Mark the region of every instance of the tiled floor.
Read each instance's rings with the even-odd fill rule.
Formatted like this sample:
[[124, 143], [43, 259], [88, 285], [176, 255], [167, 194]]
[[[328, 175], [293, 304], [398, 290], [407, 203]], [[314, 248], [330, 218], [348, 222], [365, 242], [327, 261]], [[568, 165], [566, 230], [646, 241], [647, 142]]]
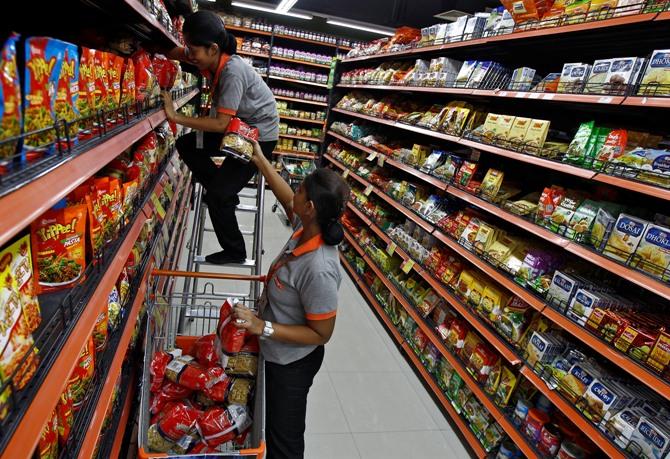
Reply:
[[[325, 361], [310, 392], [308, 404], [305, 459], [377, 459], [445, 457], [452, 458], [468, 458], [469, 454], [438, 408], [354, 285], [344, 269], [336, 327], [333, 337], [326, 346]], [[265, 255], [263, 260], [264, 272], [292, 232], [270, 211], [275, 198], [268, 192], [266, 203], [264, 238]], [[207, 233], [204, 254], [218, 249], [213, 233]], [[249, 216], [241, 220], [241, 227], [250, 224]]]

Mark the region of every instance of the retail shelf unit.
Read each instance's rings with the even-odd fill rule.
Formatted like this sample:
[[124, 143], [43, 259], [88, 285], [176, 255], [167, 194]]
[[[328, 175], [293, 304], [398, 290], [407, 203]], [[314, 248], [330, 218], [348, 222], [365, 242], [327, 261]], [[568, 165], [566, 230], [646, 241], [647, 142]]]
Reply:
[[[239, 25], [226, 24], [227, 29], [237, 36], [259, 37], [269, 43], [269, 50], [267, 54], [246, 50], [237, 51], [241, 55], [263, 60], [269, 71], [266, 81], [273, 91], [277, 100], [289, 104], [287, 112], [294, 110], [309, 112], [319, 111], [327, 114], [330, 99], [331, 83], [311, 81], [272, 72], [273, 64], [279, 64], [286, 69], [298, 69], [322, 75], [329, 81], [332, 63], [297, 58], [291, 55], [277, 54], [279, 47], [299, 51], [308, 51], [330, 56], [335, 60], [338, 54], [352, 49], [343, 44], [341, 38], [332, 42], [322, 41], [312, 38], [289, 35], [279, 32], [277, 26], [244, 27]], [[321, 139], [312, 137], [289, 134], [294, 129], [307, 129], [313, 126], [325, 127], [325, 118], [291, 116], [287, 114], [280, 114], [280, 122], [286, 123], [293, 129], [280, 135], [280, 141], [275, 150], [275, 155], [292, 156], [297, 158], [312, 159], [319, 157]]]
[[[661, 302], [670, 300], [670, 283], [613, 259], [579, 242], [554, 232], [512, 212], [502, 204], [493, 202], [476, 192], [382, 153], [369, 144], [365, 145], [332, 128], [333, 121], [362, 123], [392, 139], [405, 139], [405, 143], [440, 144], [439, 149], [474, 153], [494, 164], [517, 164], [530, 174], [543, 175], [549, 180], [563, 180], [586, 187], [607, 186], [615, 195], [627, 197], [629, 201], [653, 202], [657, 211], [668, 208], [670, 189], [627, 176], [616, 176], [515, 150], [510, 145], [483, 142], [465, 134], [454, 135], [367, 114], [337, 108], [336, 104], [344, 94], [353, 90], [365, 91], [379, 99], [391, 95], [412, 100], [431, 97], [428, 104], [460, 100], [506, 108], [512, 114], [517, 105], [550, 118], [549, 112], [588, 113], [602, 120], [611, 115], [619, 123], [627, 117], [655, 117], [663, 114], [662, 108], [670, 108], [670, 96], [637, 96], [637, 87], [631, 87], [623, 94], [610, 95], [542, 93], [501, 89], [442, 88], [376, 84], [339, 84], [333, 87], [338, 96], [332, 100], [325, 145], [335, 142], [358, 154], [364, 176], [331, 154], [324, 154], [325, 163], [338, 171], [372, 201], [411, 221], [459, 256], [473, 268], [519, 298], [595, 357], [604, 359], [610, 367], [629, 379], [638, 381], [666, 401], [670, 400], [670, 381], [563, 314], [538, 293], [522, 285], [498, 265], [445, 232], [421, 214], [397, 201], [365, 177], [376, 167], [396, 176], [407, 177], [434, 193], [475, 210], [487, 218], [513, 230], [513, 234], [550, 244], [568, 259], [575, 259], [624, 282]], [[449, 56], [465, 59], [470, 51], [480, 59], [493, 52], [504, 63], [505, 56], [516, 65], [532, 65], [534, 59], [530, 53], [524, 60], [512, 53], [538, 45], [545, 46], [548, 55], [561, 46], [560, 57], [570, 56], [578, 62], [581, 48], [568, 49], [570, 43], [587, 36], [606, 42], [626, 36], [625, 49], [635, 55], [636, 39], [645, 35], [645, 28], [657, 28], [670, 18], [670, 12], [653, 12], [534, 30], [516, 30], [512, 33], [421, 48], [398, 50], [391, 54], [346, 58], [337, 66], [336, 84], [342, 72], [389, 62], [408, 61], [419, 58]], [[568, 399], [548, 384], [528, 362], [523, 350], [516, 348], [446, 285], [406, 251], [363, 209], [350, 202], [347, 208], [390, 254], [399, 257], [406, 272], [415, 272], [445, 301], [445, 305], [466, 321], [496, 351], [584, 433], [609, 457], [626, 457], [631, 455], [616, 444]], [[424, 320], [359, 244], [355, 236], [347, 234], [347, 241], [420, 326]], [[343, 259], [345, 266], [392, 337], [402, 345], [403, 340], [368, 287], [369, 278], [364, 283], [356, 270]], [[506, 424], [507, 415], [496, 416], [494, 407], [481, 400], [508, 434], [527, 457], [540, 457], [513, 425]], [[456, 368], [464, 366], [442, 344], [434, 331], [428, 327], [425, 333]], [[666, 47], [667, 30], [661, 37], [644, 41], [644, 53]], [[475, 396], [487, 398], [472, 386]], [[598, 51], [587, 50], [589, 59]], [[469, 427], [458, 425], [466, 435]], [[548, 58], [536, 57], [546, 64]], [[474, 381], [463, 378], [468, 384]]]
[[[134, 211], [122, 226], [117, 238], [106, 247], [95, 265], [86, 270], [87, 281], [69, 291], [40, 295], [43, 328], [35, 332], [39, 337], [46, 336], [38, 352], [40, 361], [25, 389], [12, 393], [9, 416], [3, 420], [0, 430], [0, 456], [5, 457], [32, 457], [43, 429], [49, 420], [66, 387], [81, 352], [92, 333], [103, 307], [107, 309], [108, 297], [121, 273], [146, 222], [156, 215], [156, 198], [164, 189], [162, 183], [171, 179], [175, 197], [165, 216], [165, 221], [175, 222], [170, 231], [183, 226], [188, 214], [179, 205], [188, 207], [189, 178], [173, 150], [158, 166], [158, 170], [149, 176], [140, 194], [133, 203]], [[93, 176], [140, 139], [167, 121], [165, 111], [158, 105], [137, 105], [132, 116], [124, 111], [124, 122], [65, 152], [59, 152], [42, 167], [17, 174], [9, 173], [0, 179], [0, 245], [4, 245], [26, 229], [37, 217], [67, 196], [70, 192]], [[62, 456], [92, 458], [97, 443], [105, 443], [114, 458], [119, 455], [126, 425], [133, 407], [135, 378], [131, 369], [133, 364], [126, 364], [127, 350], [134, 345], [133, 335], [142, 320], [141, 310], [150, 285], [150, 272], [160, 257], [154, 252], [159, 242], [166, 245], [173, 255], [181, 242], [177, 237], [163, 242], [161, 223], [157, 223], [154, 239], [150, 240], [130, 286], [126, 313], [99, 356], [101, 366], [96, 369], [95, 381], [75, 419], [75, 425], [81, 426], [70, 438]], [[132, 24], [126, 24], [142, 39], [148, 39], [171, 45], [179, 44], [168, 18], [158, 19], [146, 9], [148, 2], [125, 0], [118, 12], [118, 18], [132, 17]], [[182, 107], [198, 93], [197, 89], [173, 91], [176, 109]], [[122, 401], [117, 407], [112, 404], [114, 387], [118, 381], [122, 382]], [[111, 414], [118, 429], [103, 431], [103, 421], [106, 414]], [[103, 0], [90, 4], [107, 12]]]

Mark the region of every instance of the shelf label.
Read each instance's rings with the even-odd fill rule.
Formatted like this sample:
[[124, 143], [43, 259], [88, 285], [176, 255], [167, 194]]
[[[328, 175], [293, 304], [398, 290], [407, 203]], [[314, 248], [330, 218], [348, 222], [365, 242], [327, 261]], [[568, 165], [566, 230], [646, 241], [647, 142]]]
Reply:
[[607, 104], [611, 103], [613, 99], [612, 97], [608, 96], [603, 96], [605, 97], [601, 97], [598, 99], [598, 103]]
[[647, 104], [648, 100], [648, 98], [647, 97], [643, 97], [641, 101], [641, 104]]
[[166, 212], [162, 205], [158, 196], [154, 193], [151, 196], [151, 200], [154, 205], [154, 208], [160, 219], [163, 220], [165, 217]]
[[391, 241], [387, 246], [386, 251], [388, 255], [392, 256], [397, 248], [397, 244], [395, 242]]
[[527, 97], [530, 99], [539, 99], [541, 95], [540, 93], [532, 93]]
[[373, 185], [368, 185], [364, 191], [364, 195], [367, 196], [369, 196], [372, 192], [374, 188]]
[[502, 91], [497, 94], [501, 97], [506, 97], [508, 96], [508, 92], [506, 91]]
[[547, 93], [549, 94], [544, 94], [543, 99], [546, 100], [553, 100], [555, 96], [555, 94], [553, 93]]
[[377, 152], [373, 152], [369, 154], [367, 158], [368, 161], [372, 161], [377, 158], [378, 155]]
[[377, 159], [378, 159], [378, 166], [380, 167], [384, 167], [385, 163], [385, 156], [383, 155], [379, 155]]
[[525, 98], [526, 96], [526, 94], [522, 92], [518, 92], [515, 94], [515, 98]]
[[401, 270], [406, 274], [407, 274], [411, 271], [415, 264], [413, 260], [409, 259], [407, 260], [401, 264]]
[[349, 174], [350, 174], [350, 170], [349, 169], [345, 169], [343, 172], [342, 176], [344, 179], [348, 178]]

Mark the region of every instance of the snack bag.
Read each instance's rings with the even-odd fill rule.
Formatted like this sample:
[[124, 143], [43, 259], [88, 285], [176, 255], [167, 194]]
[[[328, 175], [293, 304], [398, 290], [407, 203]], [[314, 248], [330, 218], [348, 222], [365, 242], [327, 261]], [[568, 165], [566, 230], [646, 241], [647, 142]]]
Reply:
[[231, 405], [227, 409], [215, 407], [208, 409], [200, 419], [196, 423], [198, 431], [204, 442], [209, 446], [217, 446], [232, 440], [238, 435], [243, 432], [251, 425], [252, 421], [250, 415], [245, 407], [236, 405]]
[[206, 368], [216, 367], [219, 363], [219, 358], [216, 346], [216, 334], [210, 334], [198, 338], [194, 343], [192, 348], [190, 354], [195, 356], [198, 362]]
[[38, 442], [37, 455], [38, 459], [57, 459], [59, 456], [59, 451], [57, 421], [56, 411], [54, 411], [47, 422], [42, 431]]
[[67, 123], [69, 146], [66, 141], [63, 146], [66, 147], [78, 144], [79, 123], [75, 122], [80, 116], [78, 109], [79, 87], [79, 60], [77, 46], [69, 43], [63, 43], [64, 50], [62, 63], [56, 89], [56, 93], [54, 105], [54, 112], [56, 120], [63, 120]]
[[93, 331], [93, 337], [95, 349], [96, 353], [102, 352], [106, 348], [108, 336], [108, 309], [106, 306], [99, 315], [96, 321]]
[[169, 90], [173, 87], [177, 73], [178, 67], [164, 56], [160, 55], [155, 55], [152, 61], [153, 69], [157, 78], [159, 87], [163, 90]]
[[111, 89], [111, 98], [110, 102], [114, 108], [118, 108], [121, 102], [121, 90], [123, 73], [124, 61], [123, 57], [107, 53], [107, 66], [108, 70], [109, 86]]
[[233, 157], [245, 163], [250, 162], [253, 152], [254, 147], [250, 140], [258, 140], [259, 134], [257, 128], [251, 127], [235, 116], [229, 123], [220, 148], [221, 152], [228, 156]]
[[200, 411], [183, 403], [176, 403], [171, 405], [169, 411], [165, 413], [157, 423], [151, 425], [147, 433], [147, 440], [149, 448], [155, 452], [167, 453], [172, 452], [179, 454], [184, 453], [197, 442], [197, 433], [195, 429], [196, 422], [203, 415]]
[[94, 88], [93, 107], [94, 111], [109, 110], [112, 108], [110, 102], [112, 98], [111, 89], [109, 86], [109, 81], [107, 63], [108, 60], [107, 53], [97, 50], [93, 54], [93, 66]]
[[121, 94], [120, 105], [122, 106], [127, 105], [132, 113], [134, 112], [134, 105], [136, 100], [135, 71], [133, 59], [126, 59], [123, 74], [121, 86]]
[[225, 301], [221, 308], [217, 332], [223, 352], [227, 354], [234, 354], [239, 353], [244, 345], [246, 335], [246, 331], [235, 326], [232, 311], [233, 307], [229, 301]]
[[110, 330], [114, 330], [118, 326], [120, 318], [121, 304], [120, 296], [115, 285], [108, 296], [108, 302], [107, 306], [108, 316], [108, 324]]
[[103, 177], [94, 179], [94, 185], [96, 192], [96, 199], [100, 208], [101, 215], [103, 216], [102, 223], [102, 237], [105, 242], [111, 242], [118, 234], [122, 211], [121, 187], [118, 179], [114, 179], [107, 177]]
[[178, 384], [184, 387], [194, 390], [202, 390], [211, 385], [211, 379], [203, 367], [196, 363], [192, 357], [188, 356], [184, 356], [172, 360], [165, 368], [165, 378], [170, 381]]
[[[18, 34], [12, 34], [5, 43], [0, 54], [0, 143], [5, 139], [17, 136], [21, 133], [22, 125], [21, 96], [21, 90], [17, 67], [16, 44], [20, 37]], [[12, 141], [12, 142], [0, 144], [0, 174], [6, 171], [11, 157], [17, 152], [18, 141]]]
[[93, 192], [90, 184], [85, 183], [74, 190], [68, 197], [68, 205], [85, 205], [87, 209], [87, 219], [88, 225], [87, 229], [88, 235], [88, 246], [90, 251], [91, 259], [95, 260], [102, 251], [104, 243], [101, 221], [104, 218], [99, 209], [99, 205], [97, 199], [93, 196]]
[[150, 403], [150, 413], [154, 415], [159, 413], [164, 410], [167, 404], [171, 402], [182, 400], [188, 397], [192, 394], [193, 390], [170, 381], [165, 381], [159, 393], [155, 394]]
[[[54, 106], [56, 91], [65, 49], [65, 43], [60, 41], [43, 37], [33, 37], [26, 40], [25, 47], [24, 107], [25, 127], [25, 133], [54, 126], [55, 121], [54, 112]], [[56, 135], [55, 129], [51, 129], [37, 134], [27, 136], [24, 141], [24, 147], [27, 161], [38, 159], [45, 154], [53, 152]]]
[[97, 133], [94, 119], [88, 118], [94, 115], [96, 109], [95, 60], [95, 55], [96, 51], [90, 48], [82, 47], [79, 63], [79, 80], [78, 85], [79, 95], [77, 99], [77, 109], [81, 118], [79, 125], [80, 131], [80, 138], [83, 140], [91, 137]]
[[151, 59], [148, 53], [144, 50], [140, 50], [133, 54], [132, 59], [134, 64], [135, 76], [136, 101], [143, 102], [156, 93], [157, 83], [154, 74]]
[[69, 386], [67, 386], [61, 396], [56, 409], [57, 417], [59, 443], [63, 448], [67, 442], [74, 419], [73, 405], [72, 398], [70, 393]]
[[82, 280], [86, 265], [86, 221], [87, 209], [85, 205], [76, 205], [58, 209], [53, 209], [46, 212], [34, 221], [31, 225], [31, 242], [33, 253], [33, 266], [42, 292], [54, 291], [72, 287]]
[[93, 379], [95, 368], [95, 360], [93, 336], [91, 336], [80, 354], [79, 360], [70, 377], [68, 385], [68, 389], [71, 395], [73, 406], [75, 412], [80, 409], [87, 397], [89, 387]]
[[507, 11], [509, 11], [512, 15], [516, 24], [520, 24], [532, 21], [539, 21], [551, 7], [553, 3], [553, 0], [501, 0], [501, 2]]

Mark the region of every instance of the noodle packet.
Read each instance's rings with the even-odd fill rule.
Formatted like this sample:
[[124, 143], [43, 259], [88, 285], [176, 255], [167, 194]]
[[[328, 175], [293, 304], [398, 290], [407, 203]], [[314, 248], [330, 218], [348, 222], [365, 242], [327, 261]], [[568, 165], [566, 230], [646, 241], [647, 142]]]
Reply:
[[40, 459], [57, 459], [59, 456], [59, 452], [57, 414], [55, 410], [54, 410], [43, 429], [40, 435], [36, 456]]
[[79, 79], [78, 86], [79, 94], [77, 100], [77, 109], [81, 118], [79, 125], [80, 133], [80, 139], [84, 140], [90, 138], [97, 133], [95, 120], [91, 118], [94, 114], [96, 109], [95, 58], [96, 51], [90, 48], [82, 47], [79, 63]]
[[92, 382], [95, 369], [95, 357], [93, 336], [91, 336], [81, 352], [79, 358], [77, 365], [70, 376], [68, 387], [72, 398], [73, 408], [75, 412], [81, 408], [87, 397], [89, 388]]
[[159, 89], [154, 73], [151, 59], [148, 53], [143, 50], [138, 50], [132, 57], [135, 73], [135, 83], [136, 99], [139, 103], [149, 99], [153, 96], [158, 95]]
[[94, 185], [96, 192], [96, 199], [100, 208], [101, 215], [103, 215], [102, 226], [103, 240], [108, 243], [112, 241], [118, 234], [121, 217], [122, 208], [121, 187], [118, 179], [106, 177], [94, 179]]
[[244, 329], [240, 329], [235, 326], [233, 314], [233, 306], [227, 299], [221, 307], [219, 320], [217, 328], [217, 332], [223, 352], [227, 354], [234, 354], [239, 353], [244, 345], [247, 333]]
[[65, 149], [73, 146], [78, 143], [79, 125], [76, 121], [80, 118], [80, 114], [78, 110], [79, 86], [79, 59], [77, 46], [69, 43], [63, 43], [64, 49], [60, 72], [56, 89], [56, 93], [54, 105], [54, 111], [55, 119], [61, 121], [65, 121], [67, 126], [67, 137], [64, 142], [61, 142], [61, 147]]
[[193, 390], [201, 390], [211, 386], [213, 381], [210, 375], [198, 364], [194, 361], [193, 357], [187, 356], [182, 356], [171, 361], [165, 368], [165, 378], [168, 380]]
[[205, 443], [209, 446], [217, 446], [232, 440], [238, 435], [245, 431], [251, 425], [252, 421], [246, 407], [236, 405], [232, 405], [225, 409], [216, 407], [208, 409], [200, 419], [196, 423], [197, 429]]
[[[22, 125], [21, 96], [21, 89], [17, 67], [17, 56], [16, 45], [20, 37], [18, 34], [12, 34], [5, 43], [0, 54], [0, 142], [6, 139], [17, 136], [21, 133]], [[18, 145], [18, 140], [0, 144], [0, 174], [6, 172], [11, 162], [11, 158], [15, 155]]]
[[85, 205], [76, 205], [58, 209], [52, 209], [44, 213], [31, 224], [31, 240], [34, 272], [42, 292], [54, 291], [74, 286], [83, 279], [86, 266], [86, 221], [87, 209]]
[[101, 221], [103, 218], [99, 210], [99, 206], [90, 184], [86, 183], [76, 188], [68, 197], [68, 205], [86, 205], [88, 218], [87, 217], [88, 225], [87, 230], [88, 236], [87, 240], [91, 258], [95, 262], [96, 258], [101, 254], [104, 244]]
[[57, 413], [58, 433], [60, 445], [64, 447], [67, 442], [74, 419], [73, 405], [72, 398], [70, 393], [69, 386], [67, 386], [61, 396], [56, 409]]

